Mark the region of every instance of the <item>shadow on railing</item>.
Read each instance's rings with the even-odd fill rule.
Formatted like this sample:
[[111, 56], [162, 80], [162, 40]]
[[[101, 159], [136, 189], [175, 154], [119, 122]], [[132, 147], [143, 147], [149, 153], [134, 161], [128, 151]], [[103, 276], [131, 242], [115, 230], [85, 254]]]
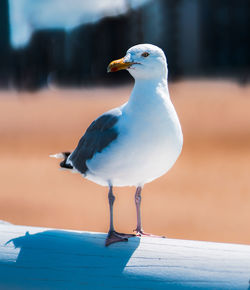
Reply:
[[105, 247], [106, 234], [90, 233], [81, 233], [59, 230], [49, 230], [33, 234], [28, 232], [24, 235], [10, 240], [5, 245], [10, 246], [12, 242], [16, 249], [21, 249], [15, 259], [4, 262], [0, 262], [0, 285], [7, 287], [18, 286], [18, 289], [55, 289], [79, 289], [85, 287], [91, 290], [93, 286], [98, 287], [111, 288], [115, 281], [118, 287], [126, 277], [123, 271], [132, 255], [140, 243], [140, 239], [136, 237], [129, 240], [129, 242], [120, 243]]

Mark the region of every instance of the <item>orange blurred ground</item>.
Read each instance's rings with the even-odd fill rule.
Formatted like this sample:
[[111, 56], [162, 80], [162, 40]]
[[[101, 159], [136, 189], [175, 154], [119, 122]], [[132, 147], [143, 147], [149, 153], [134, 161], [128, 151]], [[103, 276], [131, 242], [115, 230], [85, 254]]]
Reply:
[[[166, 175], [144, 187], [142, 205], [143, 224], [145, 231], [165, 235], [172, 238], [192, 239], [241, 243], [250, 243], [250, 180], [249, 176], [250, 162], [250, 86], [241, 87], [234, 82], [204, 81], [186, 81], [170, 85], [171, 95], [182, 124], [184, 136], [184, 145], [182, 154], [173, 169]], [[52, 89], [33, 94], [0, 91], [0, 178], [1, 182], [0, 197], [0, 219], [19, 224], [97, 231], [108, 231], [108, 214], [107, 189], [85, 180], [80, 175], [58, 170], [58, 160], [48, 158], [49, 154], [71, 149], [75, 147], [79, 139], [92, 120], [105, 111], [126, 101], [132, 87], [102, 88], [78, 90], [64, 90]], [[115, 192], [117, 198], [115, 204], [115, 225], [119, 231], [131, 232], [135, 228], [136, 218], [134, 202], [134, 188], [117, 188]]]

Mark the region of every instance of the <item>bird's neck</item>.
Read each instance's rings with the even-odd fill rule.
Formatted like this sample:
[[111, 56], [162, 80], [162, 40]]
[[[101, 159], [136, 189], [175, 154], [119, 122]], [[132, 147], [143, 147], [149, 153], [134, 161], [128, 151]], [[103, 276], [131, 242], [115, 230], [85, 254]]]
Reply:
[[169, 99], [169, 94], [168, 87], [167, 78], [161, 78], [157, 79], [136, 79], [135, 82], [134, 87], [129, 100], [128, 105], [132, 107], [137, 106], [144, 106], [147, 104], [151, 105], [150, 104], [164, 101], [165, 100]]

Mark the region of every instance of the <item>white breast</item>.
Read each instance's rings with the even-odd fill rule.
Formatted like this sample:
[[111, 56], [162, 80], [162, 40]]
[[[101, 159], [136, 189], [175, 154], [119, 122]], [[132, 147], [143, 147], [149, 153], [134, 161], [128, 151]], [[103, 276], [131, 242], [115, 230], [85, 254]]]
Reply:
[[122, 107], [122, 114], [115, 127], [119, 133], [118, 138], [100, 153], [97, 153], [91, 160], [87, 161], [87, 165], [90, 170], [85, 177], [99, 184], [104, 185], [112, 184], [115, 186], [135, 186], [142, 185], [159, 177], [168, 171], [175, 162], [181, 152], [182, 144], [182, 134], [180, 124], [176, 113], [169, 97], [163, 97], [159, 94], [152, 98], [152, 93], [149, 99], [144, 96], [143, 100], [144, 104], [142, 106], [141, 101], [137, 96], [135, 102], [133, 102], [133, 93], [130, 101]]

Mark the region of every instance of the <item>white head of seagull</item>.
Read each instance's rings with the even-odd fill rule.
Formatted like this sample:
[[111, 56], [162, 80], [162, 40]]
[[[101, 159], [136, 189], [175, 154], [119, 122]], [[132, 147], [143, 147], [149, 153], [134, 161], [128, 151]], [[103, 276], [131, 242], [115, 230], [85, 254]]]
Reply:
[[148, 44], [140, 44], [134, 46], [129, 49], [124, 57], [120, 59], [111, 62], [108, 67], [108, 72], [115, 72], [123, 69], [127, 69], [132, 76], [133, 76], [135, 80], [142, 80], [167, 79], [167, 64], [165, 55], [163, 51], [158, 47], [154, 45]]

